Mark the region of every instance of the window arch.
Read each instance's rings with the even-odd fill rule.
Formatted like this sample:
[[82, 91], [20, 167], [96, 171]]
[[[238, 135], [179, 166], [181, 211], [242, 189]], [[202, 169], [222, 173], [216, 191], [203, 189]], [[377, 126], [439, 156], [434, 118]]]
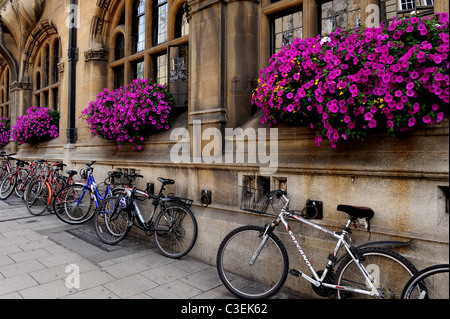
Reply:
[[186, 6], [182, 5], [178, 10], [176, 15], [175, 34], [175, 38], [177, 38], [185, 36], [189, 34], [189, 26], [186, 9]]
[[59, 103], [60, 78], [58, 65], [60, 61], [61, 51], [60, 38], [55, 36], [45, 40], [36, 54], [34, 70], [34, 79], [33, 104], [43, 107], [49, 107], [58, 111], [60, 102]]

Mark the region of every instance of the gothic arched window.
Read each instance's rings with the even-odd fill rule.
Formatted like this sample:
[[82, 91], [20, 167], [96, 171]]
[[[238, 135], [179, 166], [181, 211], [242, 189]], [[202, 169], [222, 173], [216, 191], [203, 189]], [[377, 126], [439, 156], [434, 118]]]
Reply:
[[33, 105], [51, 108], [57, 110], [59, 109], [59, 89], [60, 81], [58, 65], [60, 58], [61, 47], [59, 37], [54, 36], [44, 42], [40, 49], [36, 53], [35, 61], [34, 82], [35, 80], [33, 96], [34, 96]]

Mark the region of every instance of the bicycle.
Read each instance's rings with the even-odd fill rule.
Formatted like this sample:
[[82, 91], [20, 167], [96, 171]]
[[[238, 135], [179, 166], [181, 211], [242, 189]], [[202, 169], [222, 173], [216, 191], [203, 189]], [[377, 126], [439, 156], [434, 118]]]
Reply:
[[10, 159], [14, 159], [11, 157], [17, 154], [17, 153], [6, 154], [5, 150], [4, 152], [3, 150], [1, 153], [0, 151], [0, 156], [2, 156], [5, 160], [1, 168], [0, 169], [0, 182], [4, 179], [6, 175], [11, 173], [13, 168], [10, 162]]
[[36, 160], [31, 162], [28, 167], [20, 171], [15, 189], [16, 194], [19, 198], [26, 199], [26, 193], [28, 186], [40, 176], [45, 163], [47, 168], [50, 164], [47, 163], [46, 160]]
[[449, 299], [449, 264], [441, 264], [428, 267], [420, 271], [409, 280], [405, 286], [401, 296], [402, 299]]
[[17, 183], [18, 179], [21, 180], [23, 176], [28, 175], [27, 168], [26, 170], [25, 165], [29, 165], [29, 163], [9, 156], [8, 155], [9, 159], [14, 159], [16, 162], [16, 167], [12, 169], [12, 171], [4, 177], [0, 185], [0, 200], [4, 200], [8, 199], [16, 188]]
[[[109, 198], [103, 201], [96, 211], [94, 219], [94, 227], [97, 234], [101, 241], [108, 244], [116, 244], [124, 239], [133, 226], [135, 226], [144, 231], [148, 236], [154, 235], [155, 243], [162, 254], [167, 257], [174, 258], [180, 258], [188, 253], [193, 247], [196, 241], [197, 235], [197, 222], [195, 217], [189, 208], [192, 204], [192, 200], [179, 197], [167, 196], [163, 194], [166, 185], [175, 184], [174, 180], [159, 177], [158, 179], [162, 184], [158, 195], [153, 195], [146, 191], [139, 190], [135, 187], [126, 187], [123, 195]], [[138, 200], [144, 201], [149, 198], [152, 199], [152, 212], [146, 222], [136, 202]], [[160, 211], [155, 220], [153, 218], [158, 207]]]
[[48, 210], [51, 211], [52, 207], [51, 203], [55, 194], [67, 185], [75, 183], [72, 178], [77, 172], [69, 170], [65, 172], [70, 176], [66, 177], [59, 174], [65, 164], [59, 163], [51, 164], [42, 159], [39, 163], [39, 167], [40, 173], [36, 175], [34, 179], [29, 184], [25, 192], [25, 200], [26, 206], [30, 214], [37, 216], [42, 214]]
[[[83, 184], [78, 182], [63, 188], [57, 193], [53, 201], [53, 209], [58, 218], [64, 222], [70, 224], [79, 224], [84, 223], [90, 220], [94, 214], [95, 210], [92, 209], [93, 201], [96, 207], [98, 207], [102, 201], [108, 197], [123, 193], [123, 187], [116, 187], [113, 189], [107, 181], [112, 178], [120, 176], [121, 172], [108, 172], [108, 176], [105, 181], [98, 186], [93, 175], [93, 169], [92, 165], [97, 161], [92, 161], [86, 165], [87, 167], [80, 169], [80, 176], [87, 181]], [[107, 187], [102, 195], [99, 189], [104, 182]]]
[[[257, 214], [266, 214], [275, 218], [272, 222], [267, 224], [263, 227], [254, 225], [243, 226], [235, 229], [225, 236], [219, 247], [217, 255], [217, 267], [220, 278], [227, 289], [234, 294], [242, 298], [269, 298], [278, 292], [284, 284], [289, 273], [295, 277], [306, 279], [317, 294], [324, 297], [349, 298], [391, 298], [400, 297], [403, 288], [406, 283], [417, 271], [414, 265], [401, 255], [388, 249], [370, 246], [364, 247], [356, 247], [351, 244], [351, 224], [356, 225], [357, 221], [367, 224], [367, 228], [370, 232], [370, 221], [374, 215], [373, 209], [346, 205], [338, 205], [337, 209], [349, 215], [348, 221], [341, 232], [332, 231], [309, 220], [306, 213], [309, 208], [318, 209], [313, 206], [308, 206], [299, 211], [289, 209], [290, 200], [286, 197], [287, 193], [282, 190], [273, 191], [267, 194], [258, 194], [257, 190], [244, 188], [242, 198], [253, 199], [257, 206], [243, 209]], [[316, 229], [334, 238], [337, 243], [328, 260], [324, 270], [316, 271], [307, 255], [295, 237], [286, 219], [291, 218]], [[289, 270], [289, 258], [284, 244], [273, 231], [280, 224], [284, 225], [285, 229], [310, 272], [311, 276], [298, 269]], [[278, 203], [282, 206], [278, 214], [273, 215], [266, 213], [269, 202], [275, 207]], [[338, 253], [344, 246], [344, 255], [338, 259]], [[337, 265], [337, 272], [333, 271]]]

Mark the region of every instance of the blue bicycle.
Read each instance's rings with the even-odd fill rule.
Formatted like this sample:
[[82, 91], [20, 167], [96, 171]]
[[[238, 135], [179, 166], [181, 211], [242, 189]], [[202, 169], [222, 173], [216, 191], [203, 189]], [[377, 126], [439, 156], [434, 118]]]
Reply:
[[[92, 206], [98, 207], [102, 201], [108, 197], [122, 194], [124, 191], [124, 187], [120, 186], [114, 187], [111, 186], [113, 181], [121, 177], [123, 173], [115, 171], [113, 172], [108, 172], [108, 176], [103, 183], [97, 185], [93, 175], [93, 169], [92, 165], [97, 161], [92, 161], [86, 165], [87, 167], [81, 169], [80, 172], [81, 178], [86, 179], [85, 183], [77, 182], [62, 189], [57, 193], [53, 201], [53, 205], [54, 211], [59, 219], [68, 224], [80, 224], [89, 221], [92, 217], [95, 211]], [[100, 190], [105, 186], [107, 187], [103, 190]]]

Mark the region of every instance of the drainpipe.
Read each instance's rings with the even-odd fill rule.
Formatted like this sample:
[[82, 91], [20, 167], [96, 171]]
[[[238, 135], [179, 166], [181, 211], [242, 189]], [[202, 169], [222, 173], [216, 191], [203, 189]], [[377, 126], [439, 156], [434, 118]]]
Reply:
[[76, 143], [77, 137], [77, 130], [75, 126], [76, 106], [76, 64], [78, 60], [77, 35], [77, 24], [79, 11], [78, 10], [78, 0], [70, 0], [69, 42], [68, 51], [68, 59], [69, 67], [68, 74], [69, 78], [68, 89], [68, 108], [67, 137], [68, 143], [72, 144]]

